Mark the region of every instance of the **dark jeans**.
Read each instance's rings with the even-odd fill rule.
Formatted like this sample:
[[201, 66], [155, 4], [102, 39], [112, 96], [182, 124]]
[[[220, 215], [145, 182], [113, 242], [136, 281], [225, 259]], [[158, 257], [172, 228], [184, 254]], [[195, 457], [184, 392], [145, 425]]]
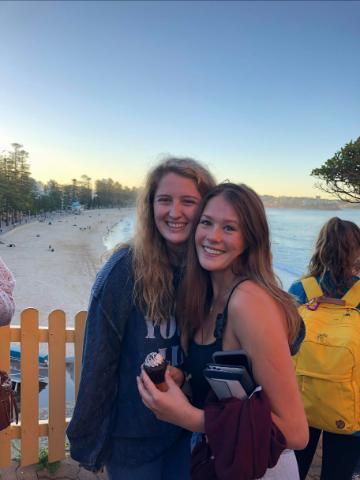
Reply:
[[116, 453], [112, 454], [109, 460], [106, 464], [106, 469], [109, 480], [190, 480], [190, 433], [186, 432], [160, 457], [153, 461], [137, 466], [123, 466], [116, 461]]
[[[324, 431], [322, 439], [323, 450], [322, 455], [322, 467], [320, 480], [351, 480], [352, 475], [360, 459], [360, 436], [335, 434]], [[310, 438], [307, 447], [303, 450], [295, 452], [299, 468], [300, 479], [305, 480], [307, 474], [312, 462], [320, 436], [321, 431], [310, 426]]]

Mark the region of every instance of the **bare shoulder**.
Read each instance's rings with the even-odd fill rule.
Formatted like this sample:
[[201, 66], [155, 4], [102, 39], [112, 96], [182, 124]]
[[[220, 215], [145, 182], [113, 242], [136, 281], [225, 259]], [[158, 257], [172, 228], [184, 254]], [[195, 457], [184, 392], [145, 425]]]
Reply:
[[251, 308], [251, 310], [255, 309], [258, 307], [266, 306], [266, 308], [270, 308], [281, 309], [278, 303], [265, 288], [255, 282], [251, 280], [247, 280], [242, 283], [236, 288], [232, 297], [229, 303], [229, 309], [233, 309], [242, 311]]
[[229, 315], [228, 320], [230, 328], [242, 343], [247, 340], [252, 342], [256, 337], [259, 338], [269, 335], [274, 335], [274, 332], [278, 332], [282, 336], [287, 337], [286, 332], [286, 320], [284, 310], [279, 302], [273, 298], [269, 292], [263, 287], [254, 282], [249, 280], [244, 282], [237, 287], [229, 303]]

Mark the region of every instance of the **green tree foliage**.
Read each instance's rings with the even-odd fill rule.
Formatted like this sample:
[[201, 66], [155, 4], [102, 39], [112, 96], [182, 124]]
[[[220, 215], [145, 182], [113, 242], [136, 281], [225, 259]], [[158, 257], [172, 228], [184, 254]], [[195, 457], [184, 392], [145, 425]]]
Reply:
[[104, 179], [95, 181], [95, 189], [96, 191], [94, 200], [97, 206], [102, 207], [121, 207], [130, 205], [134, 203], [136, 197], [137, 191], [135, 188], [130, 189], [127, 187], [123, 187], [119, 182], [115, 182], [111, 179]]
[[347, 144], [331, 158], [329, 159], [319, 168], [312, 170], [311, 175], [319, 178], [321, 182], [316, 186], [320, 189], [335, 196], [344, 201], [352, 203], [360, 203], [360, 136], [355, 142], [351, 141]]
[[12, 146], [13, 150], [5, 152], [0, 155], [0, 202], [1, 218], [6, 223], [19, 221], [23, 214], [23, 212], [27, 212], [32, 207], [34, 198], [34, 185], [30, 175], [30, 169], [28, 161], [28, 152], [22, 149], [22, 145], [13, 142]]
[[91, 178], [86, 175], [82, 175], [81, 177], [81, 181], [79, 182], [78, 199], [80, 203], [80, 204], [85, 205], [89, 209], [92, 205], [92, 193], [91, 182]]
[[28, 152], [24, 150], [21, 144], [12, 143], [12, 150], [0, 153], [0, 225], [18, 222], [26, 215], [30, 213], [46, 212], [69, 209], [73, 201], [77, 201], [86, 208], [99, 207], [117, 207], [134, 205], [137, 189], [130, 189], [111, 179], [103, 179], [95, 181], [96, 189], [94, 193], [91, 184], [91, 178], [84, 174], [80, 180], [73, 178], [70, 184], [60, 185], [54, 180], [50, 180], [46, 183], [39, 182], [31, 177]]
[[45, 184], [38, 182], [37, 187], [37, 192], [36, 199], [34, 204], [36, 211], [50, 211], [59, 210], [63, 209], [63, 190], [61, 186], [54, 180], [50, 180]]

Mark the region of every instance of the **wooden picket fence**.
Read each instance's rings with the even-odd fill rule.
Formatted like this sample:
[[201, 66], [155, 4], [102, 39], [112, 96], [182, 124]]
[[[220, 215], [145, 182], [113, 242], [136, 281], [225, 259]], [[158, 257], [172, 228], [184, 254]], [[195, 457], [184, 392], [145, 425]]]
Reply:
[[[21, 466], [27, 466], [38, 462], [39, 454], [39, 437], [48, 437], [48, 462], [54, 462], [65, 458], [65, 429], [70, 419], [66, 417], [66, 343], [74, 343], [74, 351], [75, 399], [77, 395], [80, 375], [84, 331], [86, 319], [86, 312], [79, 312], [75, 317], [75, 328], [66, 328], [66, 322], [65, 313], [60, 310], [53, 311], [48, 318], [48, 327], [39, 326], [39, 312], [31, 308], [22, 311], [20, 326], [10, 326], [0, 327], [0, 370], [10, 371], [10, 342], [20, 342], [21, 352], [21, 420], [18, 425], [13, 423], [9, 428], [0, 432], [0, 468], [7, 468], [11, 463], [11, 439], [21, 439]], [[48, 420], [39, 420], [39, 343], [48, 343]]]

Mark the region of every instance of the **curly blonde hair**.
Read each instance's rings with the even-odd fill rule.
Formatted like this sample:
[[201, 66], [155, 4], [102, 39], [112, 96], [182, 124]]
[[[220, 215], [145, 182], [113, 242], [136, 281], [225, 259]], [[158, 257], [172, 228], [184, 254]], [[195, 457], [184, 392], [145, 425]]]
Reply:
[[137, 207], [137, 222], [133, 244], [133, 264], [135, 284], [134, 293], [134, 299], [145, 315], [154, 322], [159, 323], [167, 320], [173, 311], [175, 296], [173, 281], [173, 271], [169, 258], [166, 243], [155, 224], [153, 203], [156, 191], [161, 180], [167, 173], [174, 173], [183, 177], [193, 180], [202, 198], [215, 184], [214, 179], [209, 171], [198, 162], [190, 158], [169, 157], [162, 161], [149, 172], [146, 179], [145, 185], [138, 198]]

